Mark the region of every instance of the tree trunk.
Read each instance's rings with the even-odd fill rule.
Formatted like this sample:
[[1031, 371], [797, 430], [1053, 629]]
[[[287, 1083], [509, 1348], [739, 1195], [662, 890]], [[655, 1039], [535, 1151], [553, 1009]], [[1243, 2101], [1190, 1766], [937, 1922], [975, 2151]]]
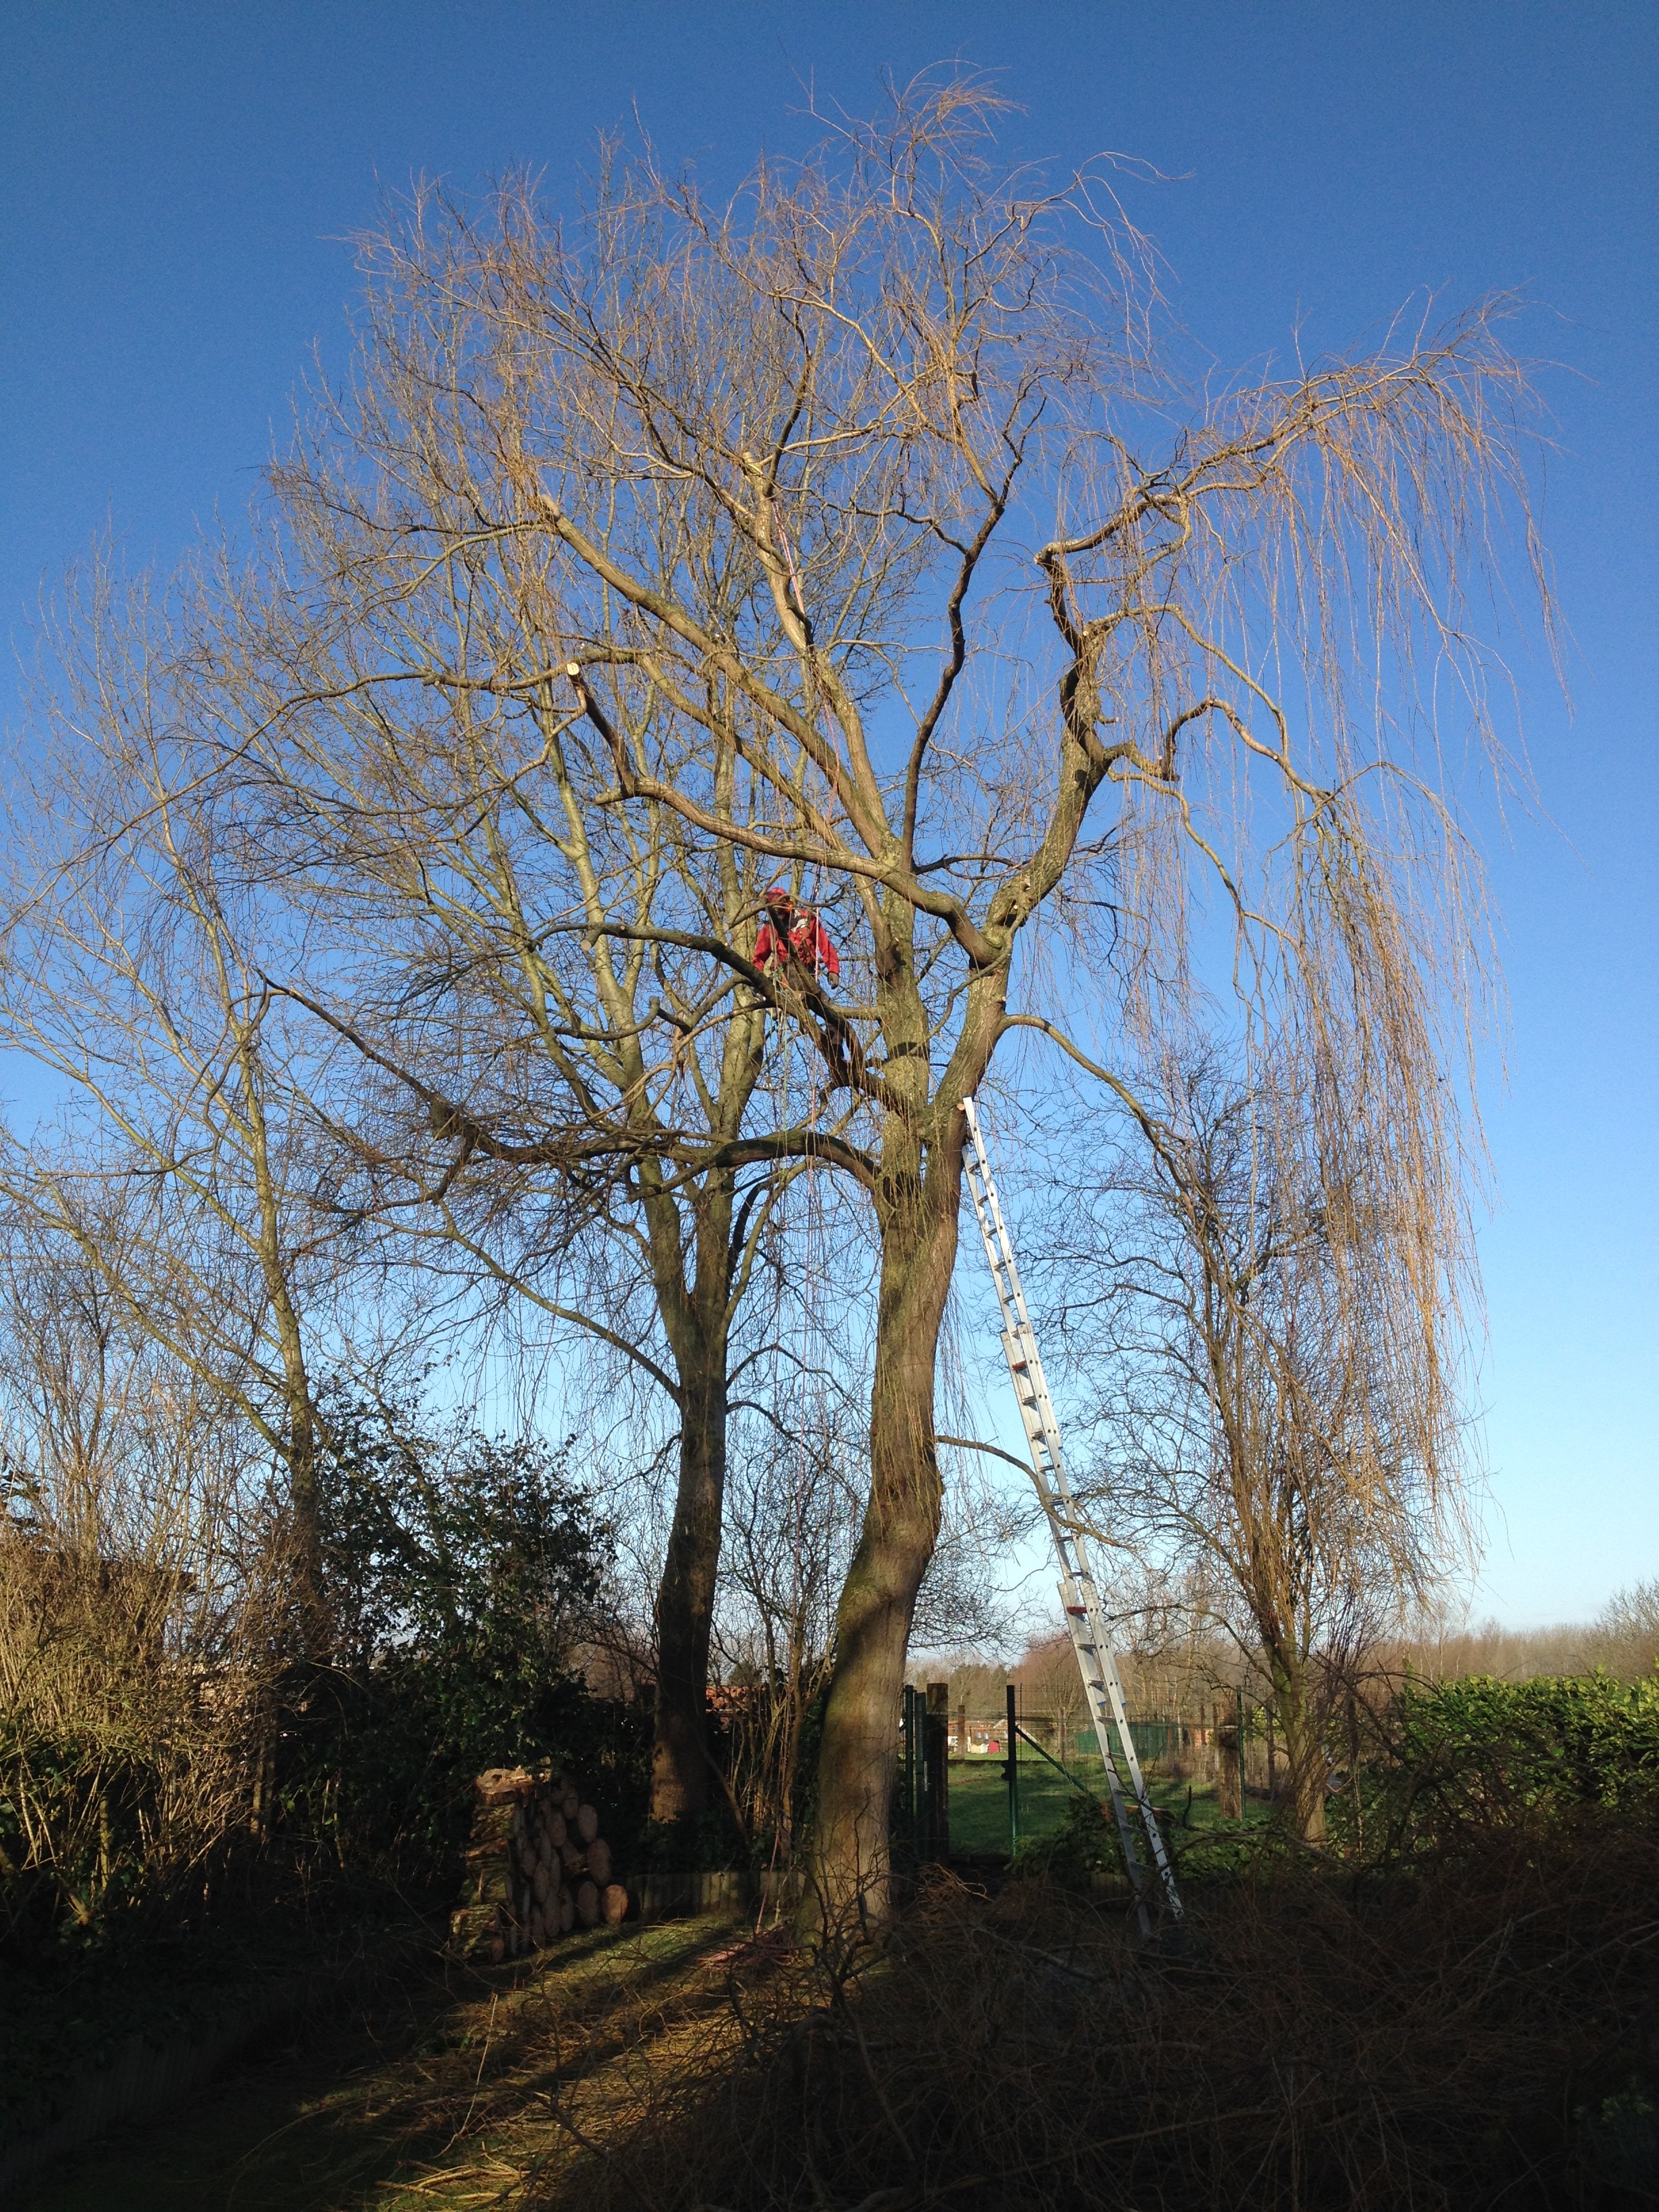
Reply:
[[258, 1252], [283, 1370], [285, 1410], [284, 1437], [301, 1655], [319, 1660], [328, 1656], [334, 1640], [324, 1603], [315, 1409], [300, 1320], [284, 1252], [281, 1203], [272, 1165], [264, 1109], [259, 1029], [257, 1020], [239, 1027], [238, 1048], [246, 1142], [258, 1208]]
[[686, 1218], [678, 1203], [657, 1194], [647, 1205], [657, 1297], [675, 1369], [680, 1421], [679, 1472], [675, 1505], [657, 1597], [657, 1676], [652, 1766], [651, 1818], [669, 1825], [702, 1813], [709, 1802], [712, 1775], [706, 1712], [708, 1659], [722, 1528], [728, 1413], [727, 1363], [732, 1291], [738, 1257], [732, 1249], [733, 1189], [730, 1176], [715, 1176], [690, 1199], [690, 1282], [687, 1284]]
[[334, 1641], [324, 1597], [316, 1419], [296, 1327], [294, 1331], [295, 1357], [285, 1362], [288, 1370], [289, 1418], [287, 1425], [289, 1507], [294, 1531], [296, 1577], [302, 1646], [308, 1656], [325, 1657]]
[[710, 1777], [706, 1706], [712, 1616], [721, 1537], [727, 1422], [726, 1340], [723, 1330], [697, 1366], [681, 1362], [681, 1425], [678, 1486], [657, 1601], [658, 1657], [650, 1807], [652, 1820], [668, 1824], [696, 1816], [708, 1804]]
[[332, 1651], [333, 1632], [324, 1596], [316, 1413], [299, 1319], [283, 1264], [274, 1203], [265, 1204], [266, 1180], [260, 1163], [261, 1197], [265, 1213], [262, 1239], [265, 1279], [283, 1362], [285, 1413], [283, 1432], [299, 1656], [322, 1661]]
[[1284, 1817], [1302, 1841], [1315, 1845], [1323, 1844], [1326, 1836], [1326, 1803], [1328, 1763], [1320, 1737], [1317, 1717], [1314, 1711], [1305, 1660], [1297, 1659], [1275, 1667], [1275, 1705], [1284, 1744], [1285, 1771], [1283, 1790]]
[[956, 1252], [961, 1170], [959, 1139], [936, 1151], [930, 1174], [886, 1208], [871, 1418], [871, 1484], [860, 1537], [838, 1602], [834, 1663], [819, 1758], [815, 1901], [829, 1935], [853, 1942], [884, 1920], [889, 1909], [889, 1815], [896, 1763], [897, 1723], [914, 1601], [938, 1538], [942, 1497], [933, 1423], [937, 1345]]

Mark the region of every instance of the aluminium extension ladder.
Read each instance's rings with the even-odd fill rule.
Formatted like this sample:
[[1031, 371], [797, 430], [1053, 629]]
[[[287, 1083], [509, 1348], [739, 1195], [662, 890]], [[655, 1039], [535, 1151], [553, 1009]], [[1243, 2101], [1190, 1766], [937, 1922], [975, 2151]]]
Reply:
[[1104, 1766], [1121, 1846], [1143, 1931], [1150, 1929], [1151, 1884], [1125, 1793], [1133, 1797], [1160, 1883], [1163, 1904], [1178, 1922], [1182, 1908], [1167, 1848], [1146, 1790], [1127, 1718], [1119, 1672], [1109, 1643], [1106, 1618], [1061, 1453], [1060, 1433], [1024, 1296], [1010, 1236], [993, 1177], [975, 1099], [963, 1101], [969, 1131], [963, 1164], [1001, 1313], [1000, 1340], [1025, 1428], [1034, 1481], [1060, 1564], [1060, 1596]]

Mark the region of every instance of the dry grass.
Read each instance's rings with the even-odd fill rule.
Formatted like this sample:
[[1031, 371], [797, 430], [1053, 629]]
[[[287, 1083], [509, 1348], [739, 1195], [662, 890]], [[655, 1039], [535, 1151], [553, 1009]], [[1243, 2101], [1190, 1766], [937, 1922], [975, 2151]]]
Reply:
[[[121, 2167], [122, 2200], [143, 2211], [332, 2212], [497, 2206], [549, 2212], [903, 2212], [938, 2203], [981, 2212], [1076, 2205], [1149, 2212], [1604, 2212], [1653, 2203], [1659, 2163], [1659, 1823], [1632, 1819], [1501, 1838], [1437, 1864], [1378, 1877], [1293, 1860], [1193, 1898], [1187, 1940], [1148, 1949], [1130, 1940], [1119, 1913], [1033, 1880], [986, 1897], [945, 1876], [933, 1882], [881, 1954], [841, 1981], [782, 1936], [709, 1921], [589, 1934], [530, 1964], [434, 1984], [349, 2072], [317, 2051], [308, 2090], [242, 2135], [192, 2164], [190, 2124]], [[91, 2176], [50, 2197], [53, 2212], [104, 2203]], [[204, 2101], [198, 2133], [223, 2118], [224, 2089]]]
[[1659, 2164], [1659, 1917], [1655, 1830], [1627, 1823], [1547, 1838], [1513, 1835], [1451, 1863], [1383, 1881], [1295, 1869], [1199, 1899], [1185, 1944], [1137, 1950], [1117, 1920], [1070, 1893], [1020, 1882], [991, 1899], [942, 1880], [858, 1988], [837, 1990], [799, 1960], [734, 1976], [726, 2008], [683, 2022], [669, 2067], [643, 2068], [557, 2176], [523, 2177], [530, 2202], [589, 2212], [647, 2206], [654, 2212], [957, 2205], [970, 2212], [1074, 2204], [1176, 2212], [1242, 2208], [1609, 2207], [1653, 2203]]
[[741, 2039], [727, 1994], [728, 1955], [749, 1931], [721, 1918], [640, 1929], [589, 1931], [520, 1964], [477, 1971], [428, 1952], [298, 2027], [292, 2040], [152, 2125], [119, 2128], [87, 2159], [42, 2179], [30, 2204], [42, 2212], [407, 2212], [513, 2203], [560, 2186], [587, 2141], [605, 2142], [640, 2120], [650, 2078], [677, 2079], [690, 2047]]
[[702, 1920], [560, 1946], [517, 1981], [471, 1998], [440, 2047], [407, 2062], [396, 2076], [368, 2084], [358, 2124], [377, 2136], [402, 2132], [410, 2154], [376, 2200], [392, 2208], [557, 2201], [573, 2169], [584, 2160], [604, 2165], [616, 2146], [651, 2121], [680, 2086], [698, 2082], [742, 2052], [744, 2011], [732, 1995], [744, 1972], [769, 1976], [774, 1947], [753, 1942], [744, 1927]]

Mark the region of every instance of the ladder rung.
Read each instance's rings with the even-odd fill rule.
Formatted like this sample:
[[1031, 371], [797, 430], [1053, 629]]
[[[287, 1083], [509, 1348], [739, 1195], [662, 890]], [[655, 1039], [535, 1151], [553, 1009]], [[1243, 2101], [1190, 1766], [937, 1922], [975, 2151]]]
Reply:
[[1133, 1879], [1142, 1929], [1150, 1932], [1146, 1860], [1127, 1808], [1131, 1799], [1147, 1825], [1166, 1902], [1177, 1917], [1182, 1909], [1175, 1877], [1154, 1828], [1109, 1641], [1109, 1626], [1091, 1568], [1085, 1530], [1074, 1525], [1078, 1510], [1062, 1461], [1060, 1426], [1044, 1381], [1035, 1332], [1025, 1310], [1012, 1237], [1003, 1215], [972, 1097], [963, 1101], [968, 1127], [963, 1165], [1004, 1322], [998, 1334], [1022, 1415], [1035, 1480], [1059, 1561], [1063, 1611], [1090, 1711], [1106, 1759], [1106, 1776], [1127, 1867]]

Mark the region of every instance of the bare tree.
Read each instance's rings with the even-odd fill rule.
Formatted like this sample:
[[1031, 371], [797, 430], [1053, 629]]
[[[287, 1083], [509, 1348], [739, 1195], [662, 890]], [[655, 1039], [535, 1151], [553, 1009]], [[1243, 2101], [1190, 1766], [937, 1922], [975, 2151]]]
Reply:
[[[392, 1264], [460, 1290], [462, 1326], [474, 1327], [485, 1301], [520, 1332], [538, 1321], [584, 1336], [670, 1400], [678, 1424], [678, 1480], [657, 1588], [653, 1816], [667, 1823], [702, 1811], [712, 1791], [704, 1703], [720, 1544], [730, 1393], [767, 1338], [732, 1349], [744, 1294], [775, 1203], [802, 1164], [738, 1148], [788, 987], [731, 949], [754, 943], [769, 866], [763, 855], [658, 810], [640, 826], [614, 804], [611, 772], [568, 696], [562, 611], [538, 537], [478, 524], [516, 495], [497, 434], [520, 435], [494, 331], [463, 307], [432, 323], [413, 286], [397, 272], [371, 291], [358, 380], [349, 398], [323, 396], [277, 485], [287, 564], [254, 586], [227, 565], [198, 600], [193, 715], [229, 750], [219, 803], [239, 823], [248, 873], [278, 878], [310, 917], [313, 957], [281, 975], [279, 988], [355, 1048], [356, 1075], [333, 1095], [330, 1127], [353, 1171], [339, 1209], [393, 1231]], [[629, 734], [642, 757], [673, 760], [683, 717], [678, 701], [646, 690]], [[760, 799], [728, 758], [712, 786], [721, 822], [742, 823]], [[735, 612], [753, 581], [740, 560], [706, 579], [712, 597]], [[701, 552], [671, 513], [653, 556], [667, 566]]]
[[1073, 1749], [1078, 1722], [1084, 1713], [1082, 1681], [1069, 1638], [1061, 1630], [1030, 1644], [1014, 1672], [1014, 1679], [1035, 1703], [1035, 1715], [1053, 1724], [1052, 1748], [1063, 1761]]
[[1414, 1279], [1415, 1238], [1387, 1159], [1369, 1153], [1363, 1133], [1320, 1128], [1307, 1105], [1270, 1082], [1231, 1079], [1213, 1054], [1166, 1070], [1156, 1107], [1130, 1134], [1106, 1150], [1057, 1232], [1050, 1273], [1085, 1385], [1101, 1456], [1094, 1509], [1111, 1539], [1158, 1565], [1196, 1626], [1224, 1628], [1262, 1677], [1285, 1751], [1287, 1813], [1304, 1840], [1322, 1839], [1328, 1728], [1370, 1646], [1430, 1591], [1458, 1526], [1466, 1453], [1455, 1401], [1457, 1250], [1444, 1253], [1433, 1285]]
[[1610, 1664], [1626, 1679], [1640, 1680], [1651, 1675], [1659, 1661], [1659, 1577], [1634, 1584], [1616, 1593], [1595, 1623], [1595, 1642], [1603, 1652], [1610, 1653]]
[[281, 1648], [277, 1617], [287, 1595], [285, 1569], [265, 1543], [262, 1493], [269, 1470], [252, 1459], [252, 1434], [217, 1390], [166, 1353], [72, 1238], [46, 1231], [33, 1214], [0, 1209], [0, 1759], [9, 1822], [0, 1851], [6, 1920], [96, 1922], [167, 1894], [175, 1907], [204, 1899], [231, 1843], [259, 1813], [260, 1745]]
[[856, 1473], [863, 1441], [856, 1413], [838, 1394], [822, 1418], [747, 1424], [727, 1500], [726, 1555], [715, 1637], [722, 1661], [732, 1756], [728, 1784], [738, 1816], [751, 1836], [769, 1838], [776, 1857], [787, 1863], [796, 1844], [802, 1748], [812, 1709], [829, 1676], [836, 1593], [855, 1534], [861, 1489]]
[[18, 1218], [74, 1252], [135, 1329], [246, 1423], [287, 1474], [301, 1635], [316, 1649], [326, 1644], [318, 1589], [317, 1423], [311, 1364], [339, 1309], [342, 1226], [318, 1208], [320, 1170], [284, 1023], [258, 963], [272, 955], [272, 912], [242, 896], [223, 872], [213, 811], [172, 714], [171, 633], [142, 588], [123, 594], [100, 567], [58, 633], [58, 657], [14, 767], [0, 940], [0, 1039], [35, 1063], [46, 1109], [27, 1135], [0, 1134], [0, 1190]]
[[[606, 174], [580, 223], [551, 228], [517, 184], [480, 221], [427, 198], [368, 247], [371, 307], [356, 386], [280, 482], [290, 534], [281, 575], [256, 610], [232, 581], [204, 693], [227, 761], [261, 777], [293, 838], [319, 837], [326, 866], [433, 929], [433, 1017], [453, 1087], [421, 1073], [438, 1192], [485, 1161], [547, 1170], [568, 1184], [621, 1164], [654, 1252], [684, 1254], [695, 1191], [715, 1251], [732, 1255], [744, 1172], [824, 1160], [863, 1189], [880, 1245], [865, 1522], [839, 1600], [819, 1778], [819, 1888], [834, 1915], [883, 1913], [896, 1710], [915, 1602], [939, 1528], [935, 1358], [956, 1253], [964, 1097], [1013, 1028], [1032, 1026], [1119, 1090], [1129, 1048], [1090, 1036], [1087, 972], [1112, 974], [1142, 1042], [1180, 1013], [1214, 895], [1232, 926], [1223, 976], [1254, 1036], [1299, 1068], [1297, 1096], [1376, 1139], [1430, 1310], [1462, 1201], [1462, 1127], [1441, 1067], [1479, 986], [1478, 912], [1437, 766], [1437, 702], [1455, 694], [1477, 738], [1491, 733], [1468, 588], [1521, 481], [1512, 416], [1523, 388], [1485, 314], [1249, 386], [1187, 387], [1159, 354], [1147, 261], [1099, 173], [1057, 194], [987, 165], [991, 100], [956, 80], [905, 95], [878, 125], [839, 127], [805, 163], [766, 168], [724, 210], [650, 167]], [[754, 884], [775, 869], [845, 948], [839, 989], [814, 961], [757, 962]], [[770, 1116], [751, 1068], [764, 1024], [806, 1041], [836, 1110]], [[495, 1118], [532, 1050], [558, 1102], [510, 1138]], [[523, 898], [519, 850], [571, 877]], [[742, 1259], [726, 1259], [708, 1310], [725, 1316]], [[657, 963], [684, 964], [672, 993], [646, 993]], [[679, 1292], [653, 1260], [665, 1321]]]

